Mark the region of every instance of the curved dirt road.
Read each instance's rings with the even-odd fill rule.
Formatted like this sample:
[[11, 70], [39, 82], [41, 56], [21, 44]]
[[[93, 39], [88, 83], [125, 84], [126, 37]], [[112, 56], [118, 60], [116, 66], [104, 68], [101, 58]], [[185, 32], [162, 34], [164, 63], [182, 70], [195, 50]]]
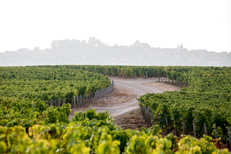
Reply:
[[79, 107], [72, 109], [72, 113], [71, 113], [69, 118], [70, 120], [74, 117], [74, 113], [78, 111], [84, 111], [88, 108], [92, 108], [96, 109], [96, 112], [102, 112], [107, 111], [116, 118], [118, 116], [131, 111], [135, 109], [139, 108], [139, 103], [136, 98], [138, 98], [142, 95], [146, 94], [147, 93], [162, 93], [165, 91], [176, 91], [180, 90], [180, 88], [175, 86], [163, 83], [158, 83], [156, 78], [150, 78], [146, 79], [138, 78], [136, 79], [110, 78], [114, 80], [115, 86], [113, 93], [107, 96], [106, 97], [93, 102], [83, 107]]

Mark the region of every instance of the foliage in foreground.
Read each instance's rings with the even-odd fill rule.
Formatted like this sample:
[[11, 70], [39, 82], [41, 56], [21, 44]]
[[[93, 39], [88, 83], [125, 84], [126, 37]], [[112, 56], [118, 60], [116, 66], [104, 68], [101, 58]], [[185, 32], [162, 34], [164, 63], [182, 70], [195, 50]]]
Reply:
[[212, 141], [211, 137], [204, 136], [203, 138], [199, 139], [190, 136], [186, 136], [180, 139], [179, 139], [171, 134], [163, 138], [160, 134], [161, 131], [159, 126], [155, 125], [148, 129], [143, 128], [142, 132], [131, 130], [124, 130], [114, 124], [113, 120], [107, 112], [97, 114], [93, 108], [83, 113], [82, 112], [76, 113], [74, 118], [71, 123], [58, 123], [43, 125], [35, 125], [29, 128], [28, 134], [26, 133], [25, 128], [21, 126], [6, 127], [0, 126], [0, 153], [15, 153], [19, 154], [30, 153], [35, 154], [46, 153], [87, 154], [94, 152], [98, 154], [120, 154], [118, 153], [136, 154], [179, 153], [177, 154], [190, 153], [194, 154], [199, 153], [228, 154], [228, 149], [221, 150], [217, 149]]

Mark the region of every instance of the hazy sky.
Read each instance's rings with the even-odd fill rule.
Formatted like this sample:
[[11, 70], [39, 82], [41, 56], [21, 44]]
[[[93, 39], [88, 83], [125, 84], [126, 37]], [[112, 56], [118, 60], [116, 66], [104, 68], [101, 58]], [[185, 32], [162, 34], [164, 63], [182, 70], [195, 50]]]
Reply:
[[0, 53], [9, 50], [16, 50], [20, 48], [27, 48], [32, 49], [35, 47], [46, 48], [50, 48], [50, 44], [53, 40], [66, 39], [71, 39], [88, 40], [89, 37], [94, 37], [110, 45], [131, 45], [137, 40], [150, 44], [153, 47], [175, 47], [181, 43], [188, 49], [205, 49], [218, 52], [225, 51], [231, 52], [231, 0], [138, 0], [62, 0], [0, 0]]

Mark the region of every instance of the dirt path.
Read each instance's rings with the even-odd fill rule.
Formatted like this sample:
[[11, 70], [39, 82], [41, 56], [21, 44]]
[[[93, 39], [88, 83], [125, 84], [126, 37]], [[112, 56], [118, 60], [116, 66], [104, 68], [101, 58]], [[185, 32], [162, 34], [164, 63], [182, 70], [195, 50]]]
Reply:
[[100, 112], [109, 111], [110, 114], [114, 116], [115, 120], [115, 122], [119, 124], [120, 122], [124, 120], [125, 115], [132, 115], [129, 113], [135, 113], [135, 114], [138, 120], [140, 116], [140, 114], [138, 110], [139, 106], [139, 102], [135, 99], [147, 93], [162, 93], [165, 91], [176, 91], [180, 90], [180, 88], [175, 86], [163, 83], [156, 83], [157, 79], [155, 78], [144, 79], [140, 78], [136, 79], [128, 79], [114, 78], [110, 78], [114, 80], [115, 84], [115, 88], [112, 94], [96, 101], [92, 102], [87, 105], [83, 107], [79, 107], [72, 109], [72, 113], [71, 113], [69, 118], [70, 120], [74, 117], [74, 113], [78, 111], [84, 111], [88, 108], [95, 108], [96, 112]]

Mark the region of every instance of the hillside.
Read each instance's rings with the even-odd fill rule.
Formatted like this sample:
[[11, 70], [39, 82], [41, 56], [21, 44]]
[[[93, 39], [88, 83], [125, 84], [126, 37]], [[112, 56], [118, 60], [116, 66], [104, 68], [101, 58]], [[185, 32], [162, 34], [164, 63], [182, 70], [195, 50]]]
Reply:
[[132, 46], [117, 46], [119, 45], [110, 46], [93, 37], [87, 41], [71, 40], [65, 40], [53, 41], [51, 44], [51, 48], [41, 49], [37, 47], [31, 50], [25, 48], [14, 51], [7, 51], [0, 54], [0, 66], [15, 66], [38, 65], [128, 65], [163, 66], [174, 66], [178, 65], [185, 66], [231, 66], [231, 53], [224, 52], [220, 53], [204, 50], [188, 50], [181, 45], [175, 48], [160, 48], [152, 47], [145, 43], [141, 43], [137, 40]]

